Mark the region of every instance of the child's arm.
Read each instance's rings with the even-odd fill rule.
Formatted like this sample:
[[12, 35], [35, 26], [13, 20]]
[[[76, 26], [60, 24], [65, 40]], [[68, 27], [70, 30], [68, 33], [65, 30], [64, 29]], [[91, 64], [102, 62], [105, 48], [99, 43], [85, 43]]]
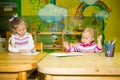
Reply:
[[67, 42], [69, 41], [65, 41], [64, 43], [63, 41], [63, 46], [66, 47], [64, 48], [68, 50], [70, 47], [69, 43]]
[[11, 38], [10, 38], [8, 46], [8, 50], [11, 52], [23, 53], [28, 52], [30, 52], [26, 49], [20, 49], [16, 48], [16, 46], [14, 44], [14, 40]]
[[28, 53], [30, 51], [26, 49], [21, 49], [16, 52], [21, 53]]
[[30, 36], [29, 41], [29, 50], [32, 52], [36, 52], [36, 50], [33, 38], [31, 34], [30, 34], [29, 38]]
[[78, 46], [80, 46], [80, 43], [78, 43], [75, 45], [70, 45], [66, 40], [64, 43], [64, 47], [66, 48], [66, 52], [78, 52], [80, 50]]
[[14, 40], [12, 38], [11, 36], [8, 42], [8, 50], [11, 52], [17, 52], [18, 50], [14, 44], [14, 42], [13, 44]]
[[36, 52], [36, 48], [34, 47], [31, 51], [32, 53]]
[[102, 48], [102, 42], [101, 44], [102, 39], [102, 35], [99, 35], [97, 38], [97, 46], [100, 48]]

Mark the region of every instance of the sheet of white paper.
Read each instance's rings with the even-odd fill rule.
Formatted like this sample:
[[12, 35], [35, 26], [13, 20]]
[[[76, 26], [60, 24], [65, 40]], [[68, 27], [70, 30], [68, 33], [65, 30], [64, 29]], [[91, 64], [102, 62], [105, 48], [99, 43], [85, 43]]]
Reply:
[[39, 52], [33, 52], [35, 53], [30, 52], [28, 53], [22, 53], [20, 54], [29, 55], [35, 55], [41, 53]]
[[54, 53], [50, 53], [50, 55], [55, 56], [61, 57], [64, 56], [62, 57], [67, 56], [83, 56], [84, 54], [83, 53], [73, 52], [68, 53], [56, 52], [52, 52]]

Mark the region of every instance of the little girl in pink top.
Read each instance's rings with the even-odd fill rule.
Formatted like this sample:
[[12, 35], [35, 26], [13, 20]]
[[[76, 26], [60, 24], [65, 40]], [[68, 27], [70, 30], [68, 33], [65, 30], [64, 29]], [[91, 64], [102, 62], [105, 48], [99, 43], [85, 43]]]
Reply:
[[22, 17], [16, 17], [12, 18], [8, 21], [10, 21], [11, 29], [12, 29], [14, 33], [12, 34], [11, 35], [10, 40], [9, 38], [8, 50], [11, 52], [24, 53], [35, 52], [36, 51], [33, 38], [31, 34], [27, 32], [27, 27], [25, 21]]
[[66, 50], [66, 52], [75, 52], [88, 53], [98, 53], [102, 52], [102, 42], [101, 44], [102, 39], [102, 35], [99, 35], [97, 38], [97, 45], [94, 41], [94, 38], [95, 30], [91, 28], [87, 28], [83, 31], [82, 35], [81, 42], [76, 44], [77, 45], [72, 46], [71, 47], [67, 41], [65, 43], [64, 41], [64, 46]]

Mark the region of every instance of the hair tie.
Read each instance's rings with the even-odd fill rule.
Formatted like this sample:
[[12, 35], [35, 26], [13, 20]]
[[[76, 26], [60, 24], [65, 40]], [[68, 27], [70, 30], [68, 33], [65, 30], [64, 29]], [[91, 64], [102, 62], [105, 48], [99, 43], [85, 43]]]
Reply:
[[12, 22], [14, 19], [14, 17], [13, 17], [9, 19], [8, 18], [9, 22]]
[[16, 14], [14, 15], [13, 16], [13, 17], [9, 19], [8, 18], [9, 22], [12, 22], [16, 16], [17, 17], [19, 16]]

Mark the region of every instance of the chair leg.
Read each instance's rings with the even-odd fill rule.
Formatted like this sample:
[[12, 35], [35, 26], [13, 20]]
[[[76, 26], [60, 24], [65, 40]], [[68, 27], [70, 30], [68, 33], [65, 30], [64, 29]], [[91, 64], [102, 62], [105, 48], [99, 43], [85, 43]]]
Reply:
[[46, 80], [44, 78], [44, 74], [43, 74], [39, 72], [38, 73], [38, 78], [37, 76], [38, 80]]

